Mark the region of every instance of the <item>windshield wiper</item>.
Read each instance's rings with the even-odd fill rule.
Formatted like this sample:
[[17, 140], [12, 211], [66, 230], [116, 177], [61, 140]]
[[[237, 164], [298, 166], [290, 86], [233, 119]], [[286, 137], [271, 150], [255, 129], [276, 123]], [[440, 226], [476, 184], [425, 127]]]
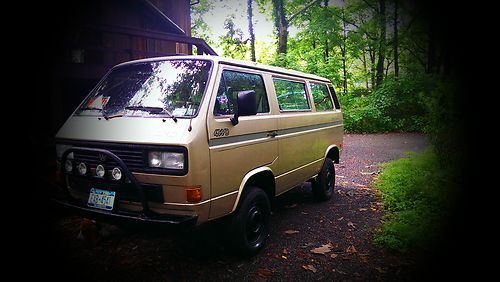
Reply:
[[79, 109], [80, 111], [93, 110], [97, 110], [102, 112], [103, 109], [102, 108], [92, 107], [84, 107]]
[[149, 113], [156, 114], [165, 113], [175, 121], [173, 122], [177, 122], [177, 118], [171, 113], [167, 110], [163, 108], [159, 107], [140, 106], [129, 106], [124, 109], [129, 110], [135, 110], [144, 111]]

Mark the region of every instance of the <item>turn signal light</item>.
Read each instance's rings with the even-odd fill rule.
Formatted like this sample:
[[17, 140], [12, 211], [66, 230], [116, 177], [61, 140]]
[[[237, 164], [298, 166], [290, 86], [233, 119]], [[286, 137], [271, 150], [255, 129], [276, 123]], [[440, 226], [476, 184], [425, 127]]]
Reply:
[[201, 190], [201, 186], [196, 186], [192, 187], [187, 187], [185, 188], [186, 192], [186, 196], [187, 202], [192, 203], [196, 203], [201, 201], [202, 197]]

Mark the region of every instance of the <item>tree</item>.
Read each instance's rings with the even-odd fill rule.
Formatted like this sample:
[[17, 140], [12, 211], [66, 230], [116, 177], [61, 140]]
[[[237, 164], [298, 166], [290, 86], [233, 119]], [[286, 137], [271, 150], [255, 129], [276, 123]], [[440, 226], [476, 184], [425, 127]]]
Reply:
[[201, 0], [195, 4], [190, 6], [191, 14], [191, 28], [193, 37], [198, 37], [203, 39], [209, 44], [213, 44], [215, 43], [212, 39], [210, 26], [205, 22], [203, 18], [208, 12], [214, 8], [214, 6], [211, 0]]
[[243, 37], [243, 33], [241, 29], [236, 27], [234, 22], [235, 16], [233, 13], [226, 18], [224, 22], [224, 28], [228, 32], [224, 35], [219, 37], [220, 42], [219, 44], [223, 49], [223, 55], [229, 57], [242, 60], [246, 59], [247, 46], [246, 45], [248, 39], [244, 40]]
[[253, 0], [247, 0], [247, 4], [248, 24], [249, 35], [251, 55], [251, 60], [255, 62], [256, 61], [255, 42], [255, 37], [252, 17], [253, 19], [253, 10], [252, 3], [253, 5]]
[[296, 12], [288, 16], [285, 7], [285, 0], [272, 0], [274, 24], [277, 32], [278, 40], [278, 56], [283, 55], [287, 53], [288, 29], [292, 21], [298, 16], [305, 12], [315, 4], [319, 3], [322, 0], [316, 0], [312, 1], [298, 9]]
[[398, 50], [399, 46], [398, 35], [398, 0], [394, 0], [394, 16], [393, 23], [394, 33], [393, 37], [394, 65], [394, 74], [396, 80], [399, 76], [399, 55]]
[[384, 78], [384, 63], [385, 59], [386, 41], [386, 11], [385, 0], [378, 0], [378, 16], [377, 14], [379, 24], [380, 34], [379, 39], [378, 54], [378, 58], [376, 70], [376, 86], [380, 86]]

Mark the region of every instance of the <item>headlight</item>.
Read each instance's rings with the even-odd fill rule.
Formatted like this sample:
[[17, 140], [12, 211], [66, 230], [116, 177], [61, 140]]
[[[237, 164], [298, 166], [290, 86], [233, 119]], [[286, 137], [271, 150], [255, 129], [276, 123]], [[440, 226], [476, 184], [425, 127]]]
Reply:
[[148, 163], [149, 167], [156, 168], [175, 169], [180, 170], [184, 169], [184, 153], [166, 152], [158, 152], [152, 151], [154, 152], [149, 152], [148, 159]]
[[[63, 155], [65, 151], [73, 147], [73, 146], [70, 145], [56, 144], [56, 155], [58, 160], [61, 160]], [[71, 152], [68, 156], [67, 158], [69, 159], [73, 159], [73, 153]]]

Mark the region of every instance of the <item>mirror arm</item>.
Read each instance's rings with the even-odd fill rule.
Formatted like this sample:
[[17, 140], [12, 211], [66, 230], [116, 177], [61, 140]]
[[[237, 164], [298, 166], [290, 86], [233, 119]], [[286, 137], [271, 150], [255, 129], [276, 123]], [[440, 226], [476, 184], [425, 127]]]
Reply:
[[230, 120], [233, 126], [237, 125], [239, 122], [239, 114], [237, 111], [234, 115], [234, 117], [230, 118]]

